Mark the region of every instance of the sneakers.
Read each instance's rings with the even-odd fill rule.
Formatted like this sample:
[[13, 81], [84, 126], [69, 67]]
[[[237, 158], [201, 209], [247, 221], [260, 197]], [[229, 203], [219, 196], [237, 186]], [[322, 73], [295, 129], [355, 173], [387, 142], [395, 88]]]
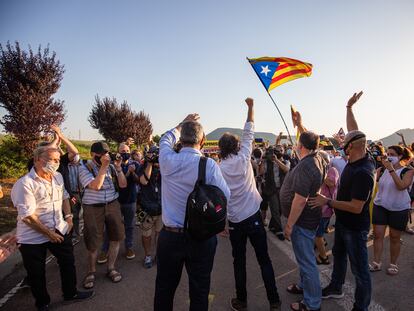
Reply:
[[45, 306], [38, 307], [37, 310], [40, 311], [49, 311], [49, 305], [43, 305]]
[[103, 264], [107, 262], [108, 260], [107, 253], [102, 251], [99, 255], [97, 259], [97, 263], [99, 264]]
[[126, 259], [130, 260], [135, 258], [135, 254], [133, 250], [131, 249], [127, 249], [126, 252], [125, 257], [126, 255]]
[[340, 290], [335, 289], [330, 283], [327, 287], [323, 288], [322, 293], [322, 299], [334, 298], [337, 299], [342, 298], [344, 297], [344, 293]]
[[95, 292], [93, 291], [77, 291], [77, 292], [73, 297], [69, 298], [64, 298], [64, 303], [70, 303], [84, 301], [92, 298], [93, 296], [94, 298]]
[[245, 302], [241, 301], [236, 298], [232, 298], [230, 301], [230, 306], [233, 311], [247, 311], [247, 302]]
[[145, 256], [144, 263], [144, 267], [148, 269], [152, 267], [153, 263], [152, 261], [152, 257], [150, 256]]

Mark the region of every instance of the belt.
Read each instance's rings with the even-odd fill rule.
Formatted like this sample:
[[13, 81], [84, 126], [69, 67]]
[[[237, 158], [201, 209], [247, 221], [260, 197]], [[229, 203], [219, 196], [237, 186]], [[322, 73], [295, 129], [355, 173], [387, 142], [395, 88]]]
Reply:
[[163, 229], [170, 232], [179, 233], [184, 233], [184, 228], [177, 228], [164, 226]]
[[108, 205], [116, 201], [118, 199], [115, 199], [109, 202], [103, 203], [91, 204], [87, 204], [94, 207], [103, 207]]

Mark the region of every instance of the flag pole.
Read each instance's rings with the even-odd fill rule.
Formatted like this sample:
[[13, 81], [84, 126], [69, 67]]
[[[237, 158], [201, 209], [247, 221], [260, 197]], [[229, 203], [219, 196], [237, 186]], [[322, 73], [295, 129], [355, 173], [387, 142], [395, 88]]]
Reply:
[[[262, 83], [262, 84], [266, 91], [272, 101], [278, 112], [281, 118], [287, 132], [290, 143], [291, 141], [292, 147], [294, 144], [292, 138], [289, 131], [286, 123], [284, 119], [282, 114], [273, 98], [266, 88], [257, 72], [254, 69], [251, 63], [249, 62], [253, 70], [256, 74], [259, 79]], [[247, 57], [245, 58], [249, 61], [250, 61], [251, 60]]]

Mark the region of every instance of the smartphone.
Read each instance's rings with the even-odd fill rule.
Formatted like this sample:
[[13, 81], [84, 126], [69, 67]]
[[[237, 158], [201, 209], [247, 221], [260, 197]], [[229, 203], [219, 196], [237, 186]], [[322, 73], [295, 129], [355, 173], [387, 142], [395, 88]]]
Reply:
[[264, 139], [263, 141], [263, 138], [255, 138], [254, 142], [257, 143], [263, 143]]
[[329, 146], [325, 146], [324, 145], [323, 150], [327, 151], [331, 151], [334, 150], [334, 146], [332, 145], [327, 145]]
[[287, 135], [281, 135], [281, 139], [287, 139]]

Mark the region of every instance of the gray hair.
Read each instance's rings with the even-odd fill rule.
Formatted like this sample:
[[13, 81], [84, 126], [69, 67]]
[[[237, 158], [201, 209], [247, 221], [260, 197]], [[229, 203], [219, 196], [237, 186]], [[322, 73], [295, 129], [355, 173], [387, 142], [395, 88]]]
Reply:
[[202, 125], [198, 122], [190, 121], [182, 124], [181, 134], [180, 138], [180, 142], [183, 144], [190, 145], [194, 145], [199, 144], [202, 140], [204, 136], [204, 131]]
[[35, 161], [39, 159], [43, 153], [56, 152], [60, 153], [60, 150], [54, 146], [53, 146], [46, 144], [39, 144], [39, 146], [35, 149], [33, 153], [33, 157]]

